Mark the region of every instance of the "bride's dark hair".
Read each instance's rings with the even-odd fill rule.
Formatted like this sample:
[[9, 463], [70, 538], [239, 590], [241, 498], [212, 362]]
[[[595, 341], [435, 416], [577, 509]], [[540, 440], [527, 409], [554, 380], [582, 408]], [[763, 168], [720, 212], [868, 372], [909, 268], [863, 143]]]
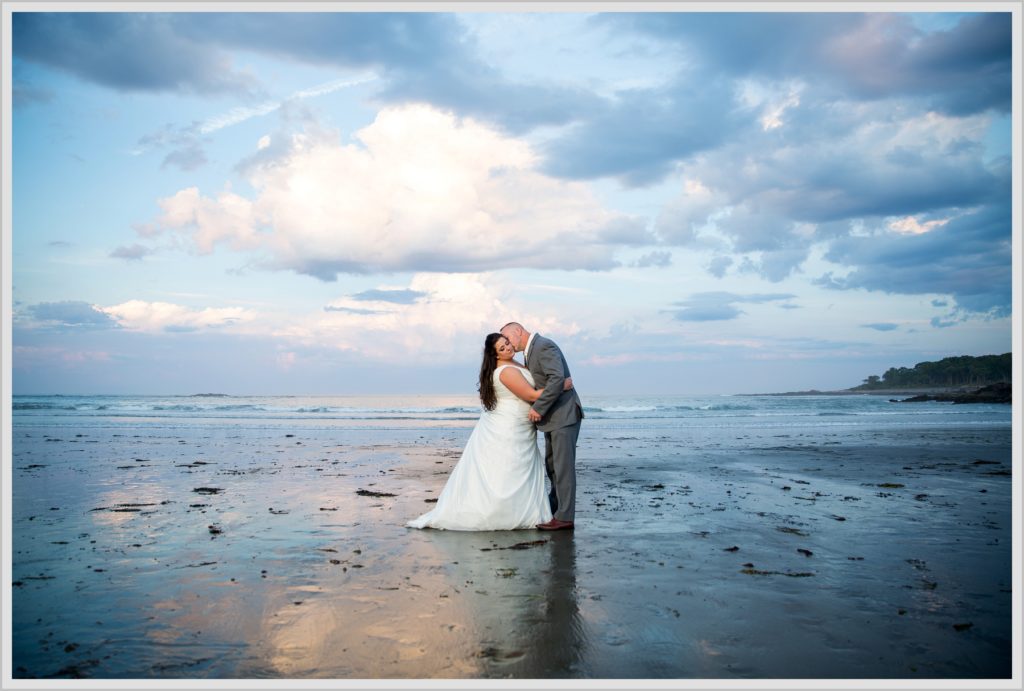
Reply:
[[494, 345], [505, 336], [499, 333], [491, 333], [485, 338], [478, 390], [484, 408], [489, 411], [494, 409], [497, 402], [495, 388], [493, 380], [493, 374], [497, 366], [497, 354]]

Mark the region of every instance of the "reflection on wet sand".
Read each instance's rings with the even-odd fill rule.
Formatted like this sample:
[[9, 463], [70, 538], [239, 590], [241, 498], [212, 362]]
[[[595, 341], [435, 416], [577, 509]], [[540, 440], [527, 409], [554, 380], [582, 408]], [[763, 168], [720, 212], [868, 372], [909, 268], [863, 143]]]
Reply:
[[364, 559], [364, 569], [332, 572], [318, 581], [319, 591], [300, 593], [283, 586], [268, 599], [258, 636], [256, 662], [243, 672], [250, 676], [362, 678], [531, 678], [580, 676], [587, 639], [577, 600], [575, 545], [571, 532], [542, 537], [534, 531], [470, 533], [427, 530], [405, 535], [405, 573], [392, 571], [393, 561], [384, 553], [379, 560]]
[[546, 545], [550, 566], [546, 576], [543, 590], [545, 609], [545, 617], [527, 630], [530, 642], [529, 653], [518, 676], [527, 677], [581, 677], [587, 645], [587, 636], [584, 622], [580, 614], [576, 576], [576, 561], [575, 538], [573, 532], [554, 532]]
[[244, 665], [243, 676], [268, 677], [383, 678], [468, 677], [479, 673], [479, 661], [474, 657], [475, 647], [468, 642], [474, 635], [474, 608], [458, 561], [466, 562], [479, 548], [445, 541], [459, 536], [434, 533], [415, 543], [396, 570], [395, 552], [407, 548], [405, 528], [391, 527], [397, 532], [389, 536], [375, 535], [373, 551], [346, 549], [339, 544], [337, 552], [328, 552], [315, 574], [317, 589], [300, 592], [286, 581], [269, 583], [264, 598], [266, 604], [254, 647], [258, 651], [252, 664]]
[[532, 531], [493, 533], [443, 533], [428, 531], [424, 537], [450, 560], [448, 571], [455, 604], [463, 605], [462, 609], [445, 611], [450, 618], [456, 612], [464, 618], [453, 625], [463, 634], [449, 641], [447, 653], [461, 654], [465, 663], [475, 662], [473, 676], [531, 678], [579, 676], [585, 655], [586, 633], [577, 598], [575, 541], [572, 533], [543, 534]]

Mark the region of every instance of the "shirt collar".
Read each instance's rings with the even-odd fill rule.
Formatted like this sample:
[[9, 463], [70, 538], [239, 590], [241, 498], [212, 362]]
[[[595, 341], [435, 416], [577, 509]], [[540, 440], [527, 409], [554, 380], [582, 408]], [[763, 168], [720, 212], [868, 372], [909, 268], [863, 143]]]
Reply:
[[533, 342], [537, 335], [536, 333], [532, 333], [529, 338], [524, 351], [524, 364], [526, 360], [531, 347]]

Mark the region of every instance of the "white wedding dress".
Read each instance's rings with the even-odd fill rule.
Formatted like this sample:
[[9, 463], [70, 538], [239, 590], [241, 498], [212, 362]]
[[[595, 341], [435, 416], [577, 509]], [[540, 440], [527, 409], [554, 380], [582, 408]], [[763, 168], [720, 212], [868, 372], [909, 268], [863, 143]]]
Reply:
[[[497, 403], [492, 411], [483, 411], [433, 510], [407, 523], [407, 527], [471, 531], [504, 530], [533, 527], [552, 518], [545, 487], [545, 473], [534, 424], [527, 419], [530, 405], [513, 394], [499, 379], [500, 372], [511, 365], [502, 365], [493, 374]], [[528, 370], [519, 369], [532, 387], [533, 379]]]

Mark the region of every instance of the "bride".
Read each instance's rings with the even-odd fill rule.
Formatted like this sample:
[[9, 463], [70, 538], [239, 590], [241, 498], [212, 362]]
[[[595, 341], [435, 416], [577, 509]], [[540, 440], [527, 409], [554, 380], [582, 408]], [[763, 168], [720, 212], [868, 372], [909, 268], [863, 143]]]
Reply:
[[[527, 418], [531, 403], [537, 400], [544, 389], [535, 389], [531, 373], [513, 359], [515, 351], [510, 341], [498, 332], [486, 336], [480, 375], [479, 392], [484, 409], [468, 440], [461, 456], [439, 497], [434, 509], [407, 523], [407, 527], [458, 530], [503, 530], [534, 527], [551, 519], [552, 515], [544, 484], [545, 473], [534, 424]], [[572, 389], [572, 380], [566, 378], [565, 389]]]

